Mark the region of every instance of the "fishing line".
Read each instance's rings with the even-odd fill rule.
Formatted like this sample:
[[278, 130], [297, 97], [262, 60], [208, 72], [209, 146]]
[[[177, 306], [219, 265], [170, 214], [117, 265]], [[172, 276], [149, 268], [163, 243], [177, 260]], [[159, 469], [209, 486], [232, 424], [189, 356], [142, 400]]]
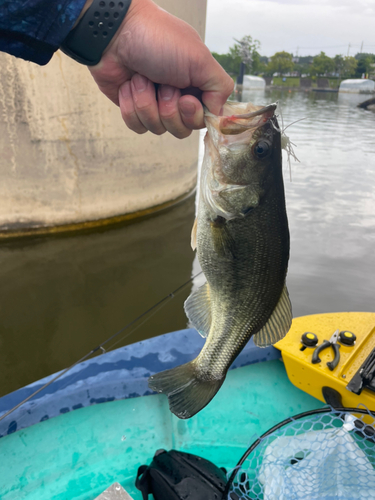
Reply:
[[295, 154], [292, 146], [297, 146], [292, 142], [290, 141], [289, 137], [285, 134], [285, 130], [292, 125], [307, 118], [305, 117], [297, 120], [284, 127], [284, 123], [282, 111], [281, 107], [281, 103], [277, 100], [277, 108], [280, 114], [279, 115], [281, 119], [281, 128], [277, 129], [273, 123], [273, 127], [281, 134], [281, 147], [286, 151], [288, 158], [287, 158], [289, 169], [289, 174], [291, 183], [292, 181], [292, 174], [290, 157], [292, 156], [295, 161], [299, 162], [299, 160]]
[[292, 122], [289, 124], [284, 128], [283, 129], [283, 134], [290, 126], [294, 125], [294, 124], [306, 119], [308, 118], [306, 117], [302, 117], [304, 118], [301, 118]]
[[150, 313], [142, 322], [137, 325], [129, 332], [125, 335], [119, 339], [107, 349], [106, 348], [105, 352], [111, 352], [114, 348], [117, 345], [123, 340], [129, 336], [130, 336], [144, 324], [157, 313], [165, 306], [162, 303], [159, 307], [150, 312]]
[[126, 338], [130, 335], [163, 307], [164, 307], [169, 299], [173, 299], [181, 290], [196, 278], [204, 272], [202, 271], [193, 276], [173, 291], [167, 295], [140, 315], [118, 331], [77, 361], [54, 377], [53, 379], [49, 381], [0, 417], [0, 422], [35, 396], [41, 392], [76, 366], [98, 351], [106, 352], [104, 346], [123, 332], [128, 329], [141, 319], [148, 315], [149, 315], [142, 323], [122, 337], [117, 342], [111, 346], [110, 350], [122, 340]]

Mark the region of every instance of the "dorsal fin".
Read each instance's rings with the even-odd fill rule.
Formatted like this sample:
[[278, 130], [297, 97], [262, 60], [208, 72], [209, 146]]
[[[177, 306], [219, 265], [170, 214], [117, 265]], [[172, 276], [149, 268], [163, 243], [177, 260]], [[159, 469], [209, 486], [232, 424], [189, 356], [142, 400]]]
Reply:
[[289, 330], [292, 322], [292, 316], [291, 303], [286, 285], [284, 285], [283, 291], [279, 300], [271, 316], [263, 328], [253, 336], [254, 343], [260, 347], [264, 347], [275, 344], [285, 336]]
[[206, 283], [191, 294], [185, 302], [184, 306], [185, 312], [192, 326], [199, 332], [202, 337], [207, 337], [211, 326], [211, 311], [210, 292], [208, 283]]

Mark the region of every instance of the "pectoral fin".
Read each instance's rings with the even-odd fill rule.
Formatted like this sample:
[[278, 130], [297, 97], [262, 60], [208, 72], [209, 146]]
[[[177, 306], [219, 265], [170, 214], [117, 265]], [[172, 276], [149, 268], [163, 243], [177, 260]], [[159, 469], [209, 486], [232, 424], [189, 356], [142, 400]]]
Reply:
[[218, 216], [215, 220], [211, 222], [211, 231], [213, 239], [214, 247], [215, 251], [219, 256], [228, 258], [233, 259], [235, 258], [235, 242], [228, 228], [228, 224], [226, 220], [222, 217]]
[[253, 336], [254, 343], [260, 347], [264, 347], [275, 344], [285, 336], [289, 330], [292, 322], [292, 316], [291, 303], [286, 285], [284, 285], [283, 291], [278, 303], [271, 316], [263, 328]]
[[210, 291], [207, 283], [191, 294], [185, 302], [184, 307], [186, 315], [194, 328], [199, 332], [202, 337], [207, 337], [211, 326], [211, 312]]
[[191, 237], [191, 246], [193, 251], [196, 249], [197, 245], [197, 218], [195, 218], [195, 219], [192, 230]]

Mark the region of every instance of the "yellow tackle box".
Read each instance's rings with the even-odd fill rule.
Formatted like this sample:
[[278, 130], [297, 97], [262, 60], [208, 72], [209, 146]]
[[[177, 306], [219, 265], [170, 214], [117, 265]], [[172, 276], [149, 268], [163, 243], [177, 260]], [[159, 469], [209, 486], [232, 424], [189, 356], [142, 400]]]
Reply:
[[[324, 402], [322, 391], [323, 387], [329, 387], [339, 392], [342, 397], [342, 403], [344, 407], [356, 407], [360, 404], [364, 405], [370, 410], [375, 410], [375, 313], [346, 312], [348, 313], [337, 313], [321, 314], [299, 317], [293, 320], [291, 329], [285, 337], [274, 346], [281, 351], [282, 356], [289, 379], [294, 385], [318, 399]], [[329, 341], [336, 332], [339, 336], [337, 344], [339, 348], [339, 360], [337, 366], [331, 369], [326, 365], [334, 360], [334, 351], [331, 346], [326, 348], [315, 357], [316, 364], [312, 363], [314, 350], [325, 341]], [[374, 372], [374, 379], [372, 382], [372, 372]], [[317, 344], [310, 346], [305, 346], [309, 344]]]

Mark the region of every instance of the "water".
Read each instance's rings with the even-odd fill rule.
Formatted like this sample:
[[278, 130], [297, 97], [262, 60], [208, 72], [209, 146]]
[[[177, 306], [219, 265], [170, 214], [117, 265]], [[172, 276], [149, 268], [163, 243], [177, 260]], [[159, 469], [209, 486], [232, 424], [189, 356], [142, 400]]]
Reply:
[[[192, 198], [166, 212], [134, 224], [78, 235], [39, 238], [2, 243], [0, 247], [0, 358], [1, 373], [0, 396], [71, 364], [188, 279], [199, 267], [190, 248], [190, 233], [194, 218], [195, 202]], [[307, 118], [288, 129], [287, 134], [297, 146], [295, 151], [301, 163], [292, 163], [292, 183], [284, 160], [284, 174], [287, 206], [291, 237], [291, 255], [287, 282], [293, 306], [294, 316], [335, 311], [375, 311], [375, 138], [375, 114], [356, 108], [356, 104], [369, 96], [266, 91], [243, 95], [243, 99], [261, 104], [280, 100], [285, 124], [301, 118]], [[187, 288], [115, 347], [185, 327], [186, 321], [182, 306], [191, 288]]]
[[286, 171], [284, 175], [287, 207], [291, 236], [291, 256], [287, 282], [292, 299], [294, 315], [341, 311], [375, 311], [375, 258], [374, 254], [375, 234], [375, 114], [356, 108], [356, 104], [368, 96], [306, 93], [282, 94], [273, 93], [268, 97], [272, 100], [281, 99], [285, 125], [303, 117], [307, 118], [289, 129], [286, 133], [297, 146], [295, 151], [301, 163], [292, 163], [292, 183]]
[[[194, 218], [195, 205], [193, 195], [188, 200], [168, 211], [135, 224], [115, 227], [109, 230], [55, 237], [45, 237], [0, 244], [0, 364], [1, 368], [0, 387], [0, 396], [57, 371], [73, 363], [190, 278], [194, 255], [190, 246], [190, 236]], [[183, 302], [189, 292], [189, 286], [185, 289], [133, 333], [115, 347], [186, 327], [186, 319], [183, 309]]]

